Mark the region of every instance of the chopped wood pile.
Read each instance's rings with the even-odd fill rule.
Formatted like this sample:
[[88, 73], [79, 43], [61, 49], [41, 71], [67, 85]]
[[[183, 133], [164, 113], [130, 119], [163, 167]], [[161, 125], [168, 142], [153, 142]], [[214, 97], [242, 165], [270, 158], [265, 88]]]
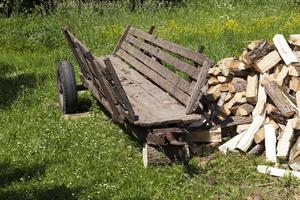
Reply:
[[[217, 127], [218, 125], [224, 129], [230, 126], [236, 134], [230, 139], [219, 147], [219, 150], [225, 153], [229, 151], [234, 152], [243, 152], [251, 154], [260, 154], [265, 153], [266, 160], [272, 163], [287, 162], [290, 169], [296, 171], [300, 171], [300, 137], [296, 134], [300, 128], [300, 49], [300, 34], [290, 36], [288, 42], [283, 35], [278, 34], [273, 37], [273, 42], [268, 42], [264, 40], [258, 40], [251, 42], [243, 52], [239, 58], [232, 57], [223, 59], [209, 70], [208, 81], [208, 89], [206, 93], [206, 104], [209, 105], [209, 112], [213, 116], [211, 119]], [[268, 173], [266, 166], [259, 166], [259, 171], [263, 173]]]

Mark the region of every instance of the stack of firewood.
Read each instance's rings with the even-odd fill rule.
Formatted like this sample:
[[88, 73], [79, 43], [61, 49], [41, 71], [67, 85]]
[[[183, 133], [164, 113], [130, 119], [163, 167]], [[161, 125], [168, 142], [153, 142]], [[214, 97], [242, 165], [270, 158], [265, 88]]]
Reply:
[[[300, 137], [297, 136], [297, 132], [300, 128], [300, 62], [300, 35], [290, 35], [288, 42], [283, 35], [277, 34], [273, 39], [273, 43], [262, 40], [252, 41], [243, 52], [239, 58], [226, 58], [220, 61], [213, 67], [209, 69], [208, 84], [209, 86], [206, 95], [206, 99], [210, 105], [210, 112], [214, 117], [213, 121], [220, 121], [221, 127], [225, 127], [227, 123], [221, 123], [231, 119], [230, 124], [235, 126], [236, 135], [219, 147], [219, 150], [225, 153], [229, 151], [257, 154], [265, 152], [266, 159], [272, 163], [287, 161], [291, 170], [300, 171]], [[276, 175], [277, 172], [270, 172], [270, 168], [259, 166], [259, 171]]]

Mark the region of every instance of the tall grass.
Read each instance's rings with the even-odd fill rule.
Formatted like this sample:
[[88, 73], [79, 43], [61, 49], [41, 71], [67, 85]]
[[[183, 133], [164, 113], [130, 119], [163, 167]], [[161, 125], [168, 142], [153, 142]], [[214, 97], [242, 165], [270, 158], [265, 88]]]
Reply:
[[[207, 165], [198, 167], [198, 159], [192, 160], [193, 178], [187, 178], [182, 167], [178, 165], [165, 167], [144, 169], [141, 160], [140, 145], [109, 119], [102, 111], [91, 94], [81, 94], [80, 99], [91, 103], [92, 116], [75, 121], [62, 120], [60, 110], [52, 105], [57, 102], [55, 69], [57, 61], [61, 59], [69, 59], [76, 65], [74, 59], [60, 30], [61, 26], [68, 26], [73, 33], [98, 55], [105, 55], [111, 53], [117, 41], [128, 23], [145, 31], [152, 25], [156, 26], [155, 34], [162, 38], [175, 42], [189, 48], [196, 50], [199, 44], [206, 46], [205, 53], [215, 61], [228, 56], [238, 55], [250, 40], [262, 38], [270, 40], [275, 33], [282, 33], [286, 36], [300, 31], [299, 8], [294, 1], [268, 0], [254, 0], [250, 1], [224, 0], [216, 1], [212, 0], [198, 1], [187, 1], [185, 6], [177, 7], [141, 7], [134, 12], [130, 12], [127, 7], [119, 4], [85, 4], [79, 8], [74, 4], [69, 2], [59, 5], [53, 13], [46, 16], [37, 11], [29, 15], [19, 15], [12, 18], [0, 18], [0, 176], [0, 199], [243, 199], [257, 196], [263, 199], [294, 199], [299, 192], [299, 182], [293, 179], [281, 180], [261, 175], [256, 172], [256, 165], [264, 162], [262, 157], [255, 158], [246, 156], [228, 155], [217, 155], [215, 159]], [[258, 185], [267, 183], [263, 188]]]

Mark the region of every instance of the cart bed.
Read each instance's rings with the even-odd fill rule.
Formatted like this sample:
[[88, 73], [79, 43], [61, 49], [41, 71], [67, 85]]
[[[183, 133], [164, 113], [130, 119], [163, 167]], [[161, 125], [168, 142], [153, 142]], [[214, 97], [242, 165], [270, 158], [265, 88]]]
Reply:
[[[167, 126], [177, 124], [181, 124], [185, 125], [194, 122], [205, 122], [204, 118], [199, 112], [193, 114], [200, 103], [200, 100], [205, 90], [206, 77], [209, 69], [213, 64], [207, 57], [199, 53], [180, 46], [174, 43], [162, 40], [153, 35], [144, 32], [130, 26], [128, 26], [121, 37], [112, 55], [108, 55], [103, 57], [96, 57], [71, 33], [66, 28], [64, 31], [65, 35], [76, 58], [79, 65], [81, 81], [86, 88], [88, 88], [104, 107], [112, 114], [112, 118], [116, 121], [123, 122], [127, 119], [131, 124], [148, 127], [155, 126]], [[176, 74], [176, 71], [186, 75], [186, 80]], [[165, 65], [171, 66], [175, 71], [170, 70]]]
[[[201, 115], [197, 114], [185, 114], [185, 107], [177, 102], [178, 101], [169, 95], [159, 87], [154, 84], [144, 76], [139, 73], [118, 57], [114, 56], [109, 56], [114, 68], [123, 87], [133, 108], [135, 114], [139, 118], [133, 123], [136, 125], [145, 126], [150, 125], [148, 126], [176, 123], [189, 123], [201, 120], [204, 118]], [[104, 57], [98, 58], [99, 62], [104, 65], [103, 61]]]

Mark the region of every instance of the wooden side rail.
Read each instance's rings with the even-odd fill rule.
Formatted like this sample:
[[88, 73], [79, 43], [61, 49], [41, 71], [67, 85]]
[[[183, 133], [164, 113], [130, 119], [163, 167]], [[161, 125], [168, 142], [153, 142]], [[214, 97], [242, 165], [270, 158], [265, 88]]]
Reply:
[[[213, 64], [208, 58], [199, 52], [195, 52], [174, 43], [162, 40], [151, 34], [144, 32], [132, 27], [128, 26], [127, 27], [124, 33], [121, 37], [113, 53], [114, 55], [119, 57], [142, 74], [178, 100], [183, 105], [187, 106], [186, 111], [187, 114], [191, 114], [195, 110], [194, 108], [196, 103], [202, 96], [200, 91], [205, 84], [209, 67]], [[166, 67], [166, 65], [179, 71], [184, 73], [188, 76], [188, 80], [184, 79]]]
[[110, 62], [109, 58], [104, 59], [104, 63], [99, 61], [96, 57], [94, 57], [90, 51], [66, 28], [64, 28], [63, 31], [68, 41], [74, 55], [83, 74], [83, 81], [87, 83], [88, 87], [90, 88], [94, 95], [107, 109], [112, 114], [112, 118], [117, 121], [123, 121], [126, 117], [129, 121], [134, 122], [135, 118], [133, 109], [119, 80]]

